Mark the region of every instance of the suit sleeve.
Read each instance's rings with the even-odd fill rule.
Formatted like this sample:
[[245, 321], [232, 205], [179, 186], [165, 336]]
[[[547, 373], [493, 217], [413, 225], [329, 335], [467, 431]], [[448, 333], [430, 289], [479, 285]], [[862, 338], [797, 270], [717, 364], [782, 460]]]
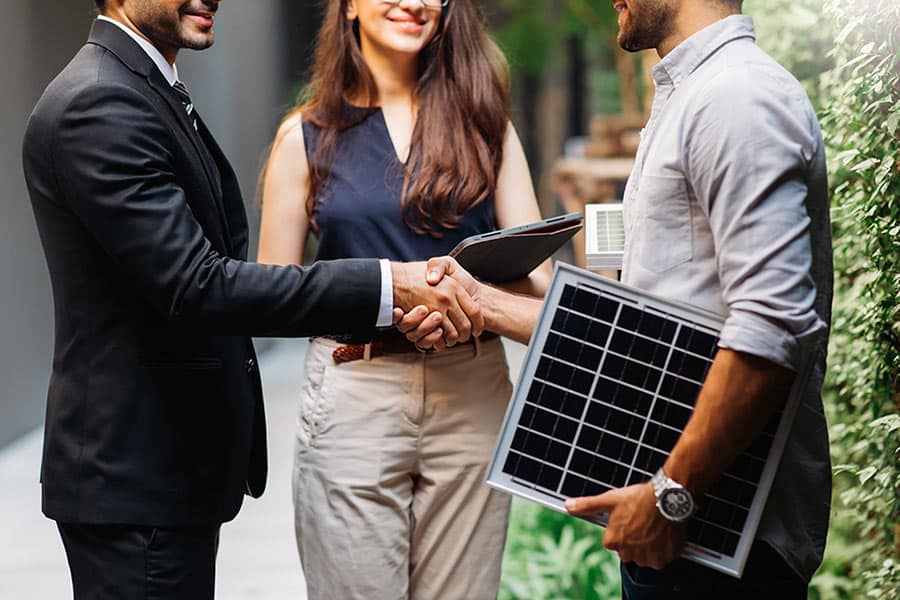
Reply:
[[275, 267], [235, 260], [216, 252], [187, 204], [184, 191], [177, 181], [173, 137], [148, 99], [132, 88], [121, 85], [97, 85], [81, 93], [70, 102], [56, 127], [55, 142], [50, 145], [57, 182], [65, 201], [120, 270], [123, 277], [164, 317], [211, 329], [220, 334], [263, 336], [297, 336], [343, 334], [365, 337], [373, 332], [379, 306], [381, 278], [378, 260], [353, 260], [320, 262], [311, 267]]

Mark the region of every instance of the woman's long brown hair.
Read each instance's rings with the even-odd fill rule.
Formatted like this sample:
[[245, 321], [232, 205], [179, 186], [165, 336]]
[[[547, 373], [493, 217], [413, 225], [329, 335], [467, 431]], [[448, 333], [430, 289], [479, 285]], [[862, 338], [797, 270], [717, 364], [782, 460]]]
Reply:
[[[508, 89], [508, 67], [504, 57], [485, 32], [482, 16], [470, 0], [451, 0], [443, 11], [438, 33], [420, 53], [418, 82], [413, 97], [418, 116], [413, 132], [402, 197], [403, 219], [413, 231], [441, 238], [441, 229], [455, 227], [465, 213], [485, 200], [494, 193], [502, 160], [503, 144], [510, 116]], [[310, 171], [307, 210], [315, 228], [313, 212], [333, 165], [338, 133], [361, 122], [371, 111], [346, 110], [348, 101], [374, 108], [379, 96], [374, 79], [363, 58], [355, 25], [346, 18], [347, 0], [326, 0], [325, 18], [317, 40], [312, 81], [300, 104], [288, 118], [299, 113], [322, 129], [316, 154], [310, 162]]]

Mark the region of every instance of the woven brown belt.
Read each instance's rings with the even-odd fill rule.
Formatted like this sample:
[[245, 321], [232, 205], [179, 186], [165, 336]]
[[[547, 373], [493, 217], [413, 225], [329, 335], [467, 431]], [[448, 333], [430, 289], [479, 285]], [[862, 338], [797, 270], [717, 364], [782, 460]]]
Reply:
[[[416, 353], [426, 353], [420, 350], [402, 334], [394, 330], [376, 335], [370, 344], [348, 344], [342, 345], [335, 349], [332, 354], [335, 364], [340, 364], [365, 359], [370, 359], [386, 355]], [[480, 343], [499, 337], [495, 333], [485, 332], [478, 338]], [[474, 336], [466, 342], [458, 345], [467, 345], [476, 343]], [[367, 346], [369, 346], [367, 355]]]

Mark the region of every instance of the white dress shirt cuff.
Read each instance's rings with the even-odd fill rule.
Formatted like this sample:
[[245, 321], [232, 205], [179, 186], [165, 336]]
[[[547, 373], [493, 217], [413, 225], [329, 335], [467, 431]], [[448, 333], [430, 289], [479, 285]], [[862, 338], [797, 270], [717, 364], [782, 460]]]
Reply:
[[389, 259], [380, 259], [381, 275], [381, 298], [376, 327], [381, 328], [390, 327], [393, 323], [393, 296], [392, 273]]

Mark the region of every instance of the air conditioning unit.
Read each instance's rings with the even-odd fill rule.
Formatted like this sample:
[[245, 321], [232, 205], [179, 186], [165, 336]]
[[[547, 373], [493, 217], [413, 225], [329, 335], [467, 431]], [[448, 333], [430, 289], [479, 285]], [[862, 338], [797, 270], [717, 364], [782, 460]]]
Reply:
[[606, 203], [602, 204], [590, 204], [585, 206], [586, 266], [588, 270], [621, 270], [624, 250], [625, 238], [623, 213], [621, 203]]

